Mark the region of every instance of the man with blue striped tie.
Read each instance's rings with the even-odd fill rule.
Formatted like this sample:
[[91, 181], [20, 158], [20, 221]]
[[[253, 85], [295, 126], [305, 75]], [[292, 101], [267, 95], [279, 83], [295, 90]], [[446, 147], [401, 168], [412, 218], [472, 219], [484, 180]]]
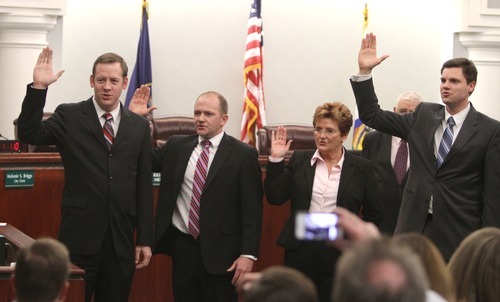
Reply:
[[465, 58], [457, 58], [446, 61], [441, 68], [441, 82], [440, 89], [442, 102], [446, 105], [422, 102], [412, 114], [401, 115], [380, 109], [374, 88], [371, 71], [389, 56], [376, 56], [376, 37], [370, 32], [363, 41], [358, 56], [359, 74], [351, 76], [351, 82], [361, 119], [367, 125], [385, 133], [403, 138], [409, 143], [411, 167], [404, 193], [395, 233], [416, 232], [425, 234], [436, 244], [447, 261], [463, 238], [477, 229], [487, 226], [500, 227], [500, 206], [498, 201], [500, 194], [500, 123], [476, 110], [469, 99], [476, 86], [477, 78], [477, 70], [473, 62]]

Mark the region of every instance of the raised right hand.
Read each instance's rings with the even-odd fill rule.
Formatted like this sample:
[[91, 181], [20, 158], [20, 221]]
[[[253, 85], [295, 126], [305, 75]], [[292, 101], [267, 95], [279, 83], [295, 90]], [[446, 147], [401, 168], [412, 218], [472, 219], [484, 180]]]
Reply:
[[376, 51], [377, 47], [376, 37], [373, 33], [369, 33], [362, 41], [361, 48], [358, 55], [359, 75], [366, 75], [370, 74], [372, 69], [383, 61], [390, 56], [386, 55], [382, 55], [381, 57], [377, 57]]
[[279, 158], [284, 157], [289, 150], [292, 142], [294, 141], [292, 140], [288, 140], [288, 142], [286, 141], [287, 133], [286, 128], [282, 126], [278, 126], [277, 131], [272, 131], [271, 146], [271, 157]]
[[39, 55], [36, 65], [34, 69], [33, 78], [33, 88], [40, 89], [45, 89], [51, 84], [58, 80], [64, 71], [63, 69], [58, 72], [54, 73], [52, 65], [52, 59], [53, 51], [49, 47], [45, 47]]
[[150, 89], [151, 88], [146, 85], [141, 85], [141, 87], [136, 89], [132, 98], [129, 104], [129, 105], [128, 109], [133, 112], [139, 115], [144, 116], [148, 115], [150, 113], [157, 108], [156, 106], [152, 106], [148, 107], [148, 104], [150, 96]]

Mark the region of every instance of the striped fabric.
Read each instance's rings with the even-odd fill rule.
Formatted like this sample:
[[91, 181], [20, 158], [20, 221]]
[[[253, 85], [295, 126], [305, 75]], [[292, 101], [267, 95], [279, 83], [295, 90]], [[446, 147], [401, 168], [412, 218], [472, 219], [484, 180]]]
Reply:
[[209, 148], [212, 143], [208, 140], [203, 140], [201, 143], [203, 149], [197, 162], [195, 172], [193, 184], [191, 203], [189, 214], [189, 219], [188, 228], [191, 235], [196, 239], [198, 238], [200, 230], [199, 224], [200, 204], [201, 196], [204, 186], [206, 178], [209, 158]]
[[111, 124], [113, 117], [111, 113], [106, 113], [102, 115], [105, 119], [106, 120], [103, 126], [103, 132], [108, 148], [108, 150], [111, 150], [112, 144], [113, 146], [114, 136], [114, 131]]

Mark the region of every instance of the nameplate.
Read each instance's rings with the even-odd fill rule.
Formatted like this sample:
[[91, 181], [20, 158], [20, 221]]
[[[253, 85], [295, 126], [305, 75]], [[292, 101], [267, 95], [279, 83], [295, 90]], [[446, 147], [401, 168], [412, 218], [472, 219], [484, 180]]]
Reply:
[[5, 188], [30, 188], [34, 186], [34, 170], [5, 170]]
[[158, 186], [160, 185], [161, 177], [161, 173], [155, 172], [153, 172], [152, 175], [152, 182], [153, 186]]

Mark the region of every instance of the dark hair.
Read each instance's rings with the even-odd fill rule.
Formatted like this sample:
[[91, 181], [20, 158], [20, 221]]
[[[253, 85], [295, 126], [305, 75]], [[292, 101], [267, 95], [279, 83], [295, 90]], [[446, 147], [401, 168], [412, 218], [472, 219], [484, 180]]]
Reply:
[[120, 64], [122, 71], [122, 78], [126, 78], [128, 73], [128, 67], [126, 63], [123, 58], [119, 55], [115, 53], [105, 53], [101, 55], [95, 60], [92, 70], [92, 75], [95, 75], [96, 66], [99, 64], [103, 64], [120, 63]]
[[32, 245], [26, 247], [21, 250], [17, 257], [15, 269], [15, 287], [17, 295], [17, 300], [21, 302], [34, 301], [53, 301], [57, 298], [69, 276], [70, 263], [68, 250], [63, 244], [54, 239], [46, 238], [36, 240]]
[[468, 84], [472, 82], [477, 82], [477, 76], [478, 72], [474, 63], [470, 60], [466, 58], [454, 58], [445, 62], [442, 66], [441, 71], [441, 75], [445, 68], [452, 68], [456, 67], [458, 68], [462, 68], [462, 72]]
[[338, 124], [341, 135], [347, 135], [349, 132], [353, 122], [352, 114], [347, 106], [340, 102], [327, 102], [317, 107], [314, 114], [313, 119], [313, 126], [316, 127], [316, 122], [320, 119], [326, 118], [331, 119]]
[[244, 295], [244, 302], [259, 302], [263, 301], [270, 302], [280, 302], [284, 301], [291, 302], [319, 302], [316, 288], [310, 279], [298, 270], [289, 267], [279, 266], [275, 266], [265, 269], [262, 273], [261, 277], [254, 282], [249, 290]]
[[197, 100], [202, 97], [208, 95], [216, 95], [219, 101], [220, 112], [223, 114], [227, 114], [228, 112], [228, 103], [224, 96], [217, 92], [213, 91], [207, 91], [198, 96]]

